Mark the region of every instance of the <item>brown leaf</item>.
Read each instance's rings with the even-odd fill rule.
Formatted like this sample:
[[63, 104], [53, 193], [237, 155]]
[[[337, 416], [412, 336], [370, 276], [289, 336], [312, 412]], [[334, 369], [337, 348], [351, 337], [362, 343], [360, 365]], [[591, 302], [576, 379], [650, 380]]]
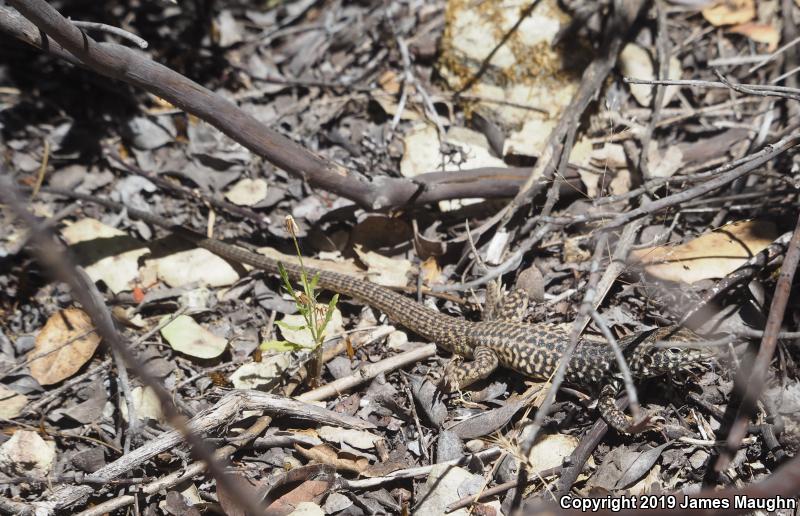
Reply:
[[369, 459], [346, 452], [337, 450], [325, 444], [314, 446], [310, 448], [305, 448], [295, 443], [294, 447], [301, 455], [307, 459], [335, 467], [337, 471], [341, 470], [354, 472], [359, 474], [365, 471], [369, 466]]
[[330, 482], [318, 480], [309, 480], [304, 482], [299, 486], [276, 500], [267, 509], [265, 513], [268, 516], [282, 516], [292, 514], [297, 509], [300, 504], [309, 502], [314, 503], [321, 501], [323, 495], [329, 491], [331, 486]]
[[47, 322], [37, 336], [34, 349], [29, 353], [28, 360], [30, 364], [31, 375], [42, 385], [50, 385], [61, 381], [75, 374], [93, 355], [101, 339], [95, 330], [91, 320], [85, 312], [77, 308], [72, 307], [55, 313]]
[[[227, 516], [247, 516], [241, 502], [234, 497], [235, 496], [219, 484], [217, 486], [217, 495], [221, 506]], [[256, 496], [260, 488], [265, 483], [265, 479], [256, 484], [252, 479], [239, 475], [227, 475], [228, 479], [231, 483], [236, 484], [243, 491], [252, 493], [252, 496]]]
[[767, 44], [767, 52], [774, 52], [777, 48], [780, 41], [780, 33], [772, 24], [762, 24], [749, 22], [749, 23], [740, 24], [735, 26], [730, 29], [731, 32], [743, 35], [756, 42]]
[[754, 255], [770, 244], [778, 235], [774, 225], [770, 222], [749, 220], [732, 223], [680, 245], [669, 245], [653, 247], [634, 251], [630, 256], [633, 261], [643, 264], [647, 273], [658, 278], [670, 281], [692, 283], [705, 279], [721, 278], [733, 271]]

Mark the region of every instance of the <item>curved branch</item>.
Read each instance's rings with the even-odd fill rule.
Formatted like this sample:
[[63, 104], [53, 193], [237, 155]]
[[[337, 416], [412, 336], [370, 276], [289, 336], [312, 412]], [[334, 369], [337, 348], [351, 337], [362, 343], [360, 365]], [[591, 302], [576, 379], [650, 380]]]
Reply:
[[0, 8], [0, 30], [37, 48], [102, 75], [132, 84], [164, 99], [211, 124], [236, 141], [281, 169], [306, 180], [313, 186], [352, 200], [366, 209], [378, 209], [467, 197], [498, 198], [516, 194], [523, 179], [519, 169], [480, 169], [469, 175], [463, 172], [423, 174], [414, 179], [381, 176], [371, 179], [355, 173], [340, 165], [314, 153], [270, 128], [228, 100], [180, 74], [122, 45], [96, 41], [82, 31], [43, 0], [10, 0], [23, 16], [7, 8]]

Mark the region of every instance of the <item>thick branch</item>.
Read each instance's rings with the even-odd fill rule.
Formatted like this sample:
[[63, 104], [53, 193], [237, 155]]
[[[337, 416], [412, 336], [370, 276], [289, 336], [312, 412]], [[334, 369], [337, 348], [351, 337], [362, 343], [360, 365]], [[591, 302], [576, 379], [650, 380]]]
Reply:
[[[371, 180], [312, 152], [273, 130], [228, 100], [174, 71], [122, 45], [96, 41], [76, 27], [43, 0], [11, 0], [23, 16], [7, 8], [0, 8], [0, 30], [18, 39], [56, 56], [105, 76], [124, 81], [156, 95], [211, 124], [233, 139], [281, 169], [305, 179], [312, 185], [353, 201], [368, 209], [399, 207], [409, 204], [424, 204], [441, 200], [471, 197], [495, 198], [514, 196], [527, 175], [521, 173], [521, 169], [482, 169], [452, 173], [423, 174], [413, 179], [381, 176]], [[42, 32], [48, 36], [43, 41]]]

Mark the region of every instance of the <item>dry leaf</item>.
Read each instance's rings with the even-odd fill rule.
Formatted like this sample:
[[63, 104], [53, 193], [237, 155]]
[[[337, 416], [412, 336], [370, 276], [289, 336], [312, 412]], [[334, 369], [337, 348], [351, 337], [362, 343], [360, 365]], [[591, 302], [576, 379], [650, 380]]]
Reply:
[[333, 466], [338, 471], [351, 471], [359, 474], [365, 471], [369, 466], [369, 459], [348, 452], [338, 451], [325, 444], [314, 446], [310, 448], [305, 448], [295, 443], [294, 447], [301, 455], [310, 460]]
[[297, 505], [296, 509], [289, 514], [289, 516], [325, 516], [325, 513], [321, 507], [315, 503], [306, 501], [307, 502], [301, 502]]
[[424, 284], [429, 286], [441, 283], [442, 282], [441, 269], [437, 261], [434, 257], [429, 257], [420, 265], [420, 271]]
[[562, 465], [564, 459], [570, 455], [578, 445], [578, 439], [573, 436], [558, 434], [547, 434], [537, 438], [536, 442], [529, 452], [529, 459], [532, 471], [536, 472]]
[[732, 25], [745, 23], [750, 21], [756, 16], [756, 11], [755, 0], [720, 0], [713, 5], [702, 10], [702, 14], [707, 21], [715, 26]]
[[36, 338], [34, 349], [29, 353], [28, 358], [30, 365], [31, 375], [42, 385], [49, 385], [60, 382], [76, 373], [93, 355], [101, 339], [94, 329], [94, 325], [88, 315], [82, 310], [72, 307], [58, 312], [51, 316]]
[[26, 396], [10, 389], [3, 385], [0, 385], [0, 418], [7, 419], [12, 419], [20, 415], [28, 400]]
[[[620, 55], [620, 68], [624, 76], [637, 79], [652, 80], [656, 78], [656, 73], [651, 54], [645, 49], [634, 44], [627, 44]], [[652, 84], [630, 84], [629, 87], [633, 96], [639, 104], [646, 107], [650, 107], [655, 88]], [[682, 69], [680, 61], [674, 56], [669, 59], [668, 79], [673, 80], [681, 79]], [[662, 106], [667, 106], [678, 90], [678, 86], [666, 86]]]
[[392, 70], [385, 70], [378, 78], [378, 85], [386, 92], [392, 95], [395, 95], [399, 93], [401, 88], [401, 81], [397, 74]]
[[396, 259], [387, 257], [372, 251], [364, 252], [359, 245], [353, 248], [359, 258], [368, 268], [370, 281], [380, 285], [392, 287], [405, 287], [408, 282], [408, 275], [412, 267], [411, 261], [404, 259]]
[[[201, 326], [190, 317], [186, 315], [180, 315], [161, 329], [161, 334], [173, 349], [190, 356], [205, 359], [215, 358], [224, 352], [227, 346], [227, 340], [210, 332]], [[170, 316], [166, 316], [161, 319], [162, 325]]]
[[[655, 72], [652, 60], [648, 51], [641, 47], [632, 43], [628, 43], [623, 49], [619, 57], [620, 68], [624, 76], [644, 80], [655, 80]], [[646, 107], [650, 106], [653, 92], [653, 86], [648, 84], [629, 84], [631, 93], [639, 104]]]
[[780, 41], [780, 33], [772, 24], [762, 24], [749, 22], [735, 26], [730, 29], [731, 32], [743, 35], [756, 42], [767, 44], [767, 52], [774, 52], [777, 48]]
[[[473, 482], [469, 491], [465, 492], [464, 488], [473, 479], [473, 475], [466, 469], [452, 465], [436, 464], [432, 468], [428, 476], [424, 489], [426, 494], [419, 502], [415, 509], [415, 514], [440, 515], [445, 514], [445, 508], [463, 496], [473, 494], [481, 485]], [[465, 509], [460, 509], [447, 514], [458, 516], [465, 516], [470, 513]]]
[[40, 437], [38, 433], [26, 430], [17, 430], [0, 448], [0, 470], [10, 475], [21, 475], [37, 477], [44, 477], [51, 471], [55, 457], [55, 443], [51, 441], [46, 441]]
[[556, 124], [556, 119], [549, 119], [531, 118], [525, 122], [520, 130], [511, 132], [504, 142], [503, 154], [508, 155], [527, 156], [538, 157], [545, 146], [549, 136]]
[[[166, 420], [159, 400], [155, 390], [148, 386], [132, 388], [131, 395], [133, 402], [136, 419], [140, 421], [153, 420], [163, 422]], [[124, 420], [128, 421], [127, 403], [122, 403], [120, 407], [120, 412]]]
[[674, 175], [683, 165], [683, 153], [677, 145], [672, 145], [666, 148], [662, 156], [658, 148], [658, 144], [651, 140], [648, 150], [648, 160], [651, 177], [665, 178]]
[[147, 269], [154, 272], [156, 277], [171, 287], [177, 288], [193, 284], [197, 284], [214, 287], [226, 286], [233, 283], [239, 279], [239, 275], [227, 261], [205, 249], [193, 249], [175, 253], [156, 259], [147, 261]]
[[95, 219], [87, 218], [71, 224], [63, 229], [61, 233], [65, 240], [76, 252], [87, 265], [85, 269], [92, 281], [103, 281], [112, 292], [116, 293], [127, 290], [133, 287], [139, 275], [139, 258], [149, 253], [149, 249], [142, 244], [118, 229], [106, 225]]
[[630, 255], [633, 261], [643, 264], [646, 271], [653, 276], [665, 280], [679, 282], [692, 283], [705, 279], [721, 278], [733, 271], [754, 255], [769, 245], [778, 235], [775, 226], [770, 222], [749, 220], [732, 223], [680, 245], [674, 246], [667, 245], [637, 250]]
[[[443, 138], [443, 142], [459, 148], [461, 152], [456, 159], [442, 154], [440, 150], [439, 136], [435, 127], [428, 125], [421, 124], [409, 129], [404, 138], [404, 152], [400, 166], [401, 174], [406, 177], [414, 177], [423, 173], [439, 171], [455, 171], [478, 168], [489, 167], [508, 168], [504, 161], [490, 153], [488, 140], [483, 134], [461, 127], [451, 127]], [[439, 208], [448, 212], [463, 205], [479, 202], [479, 199], [461, 199], [457, 202], [449, 201], [439, 201]]]
[[291, 363], [287, 354], [281, 353], [264, 359], [260, 362], [256, 362], [246, 363], [239, 367], [229, 378], [235, 389], [258, 389], [262, 386], [270, 386], [280, 378]]
[[228, 200], [236, 205], [245, 206], [253, 206], [266, 198], [268, 189], [267, 182], [262, 179], [254, 179], [244, 178], [236, 183], [225, 195]]
[[366, 431], [348, 429], [344, 429], [336, 427], [326, 426], [321, 426], [317, 431], [318, 436], [326, 441], [338, 444], [345, 443], [360, 450], [365, 450], [374, 448], [376, 442], [383, 440], [383, 438]]

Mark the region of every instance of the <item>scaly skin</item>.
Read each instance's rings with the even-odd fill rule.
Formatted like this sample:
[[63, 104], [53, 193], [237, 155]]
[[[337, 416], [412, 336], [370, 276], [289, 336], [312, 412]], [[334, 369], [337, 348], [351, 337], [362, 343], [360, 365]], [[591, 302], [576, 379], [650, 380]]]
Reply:
[[[319, 275], [318, 287], [355, 298], [383, 312], [393, 321], [453, 353], [474, 360], [463, 364], [452, 364], [446, 372], [442, 385], [449, 389], [462, 388], [479, 379], [487, 377], [498, 365], [511, 369], [532, 379], [547, 380], [552, 376], [569, 342], [569, 335], [561, 328], [548, 324], [532, 324], [511, 320], [520, 314], [519, 298], [511, 296], [499, 320], [475, 322], [446, 315], [429, 308], [385, 287], [336, 272], [306, 268], [307, 275]], [[630, 431], [633, 421], [615, 407], [613, 399], [619, 388], [619, 372], [614, 354], [605, 342], [581, 338], [566, 372], [565, 383], [601, 394], [599, 406], [603, 416], [610, 425], [620, 431]], [[676, 373], [708, 359], [707, 354], [688, 348], [657, 348], [656, 342], [668, 340], [694, 341], [700, 339], [691, 332], [671, 327], [636, 334], [620, 340], [620, 347], [625, 351], [631, 373], [635, 380]], [[63, 190], [47, 189], [52, 193], [97, 203], [113, 209], [126, 209], [129, 215], [166, 229], [227, 260], [249, 265], [272, 274], [279, 274], [278, 261], [174, 225], [163, 218], [104, 199]], [[301, 272], [299, 265], [285, 263], [284, 267], [292, 280], [299, 280]]]

